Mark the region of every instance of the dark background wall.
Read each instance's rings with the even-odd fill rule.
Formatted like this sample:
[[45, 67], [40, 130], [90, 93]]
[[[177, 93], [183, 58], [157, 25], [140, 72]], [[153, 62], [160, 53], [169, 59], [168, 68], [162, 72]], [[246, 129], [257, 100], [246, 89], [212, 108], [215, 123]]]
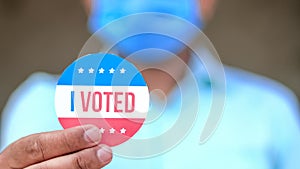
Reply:
[[[227, 64], [239, 67], [261, 74], [268, 76], [285, 84], [293, 90], [300, 96], [300, 45], [299, 41], [300, 15], [300, 0], [220, 0], [217, 9], [214, 19], [209, 23], [204, 31], [216, 47], [223, 62]], [[86, 29], [86, 17], [79, 0], [0, 0], [0, 112], [6, 102], [9, 95], [22, 81], [32, 73], [36, 71], [44, 71], [57, 74], [61, 72], [69, 64], [75, 59], [85, 41], [89, 38], [89, 34]]]

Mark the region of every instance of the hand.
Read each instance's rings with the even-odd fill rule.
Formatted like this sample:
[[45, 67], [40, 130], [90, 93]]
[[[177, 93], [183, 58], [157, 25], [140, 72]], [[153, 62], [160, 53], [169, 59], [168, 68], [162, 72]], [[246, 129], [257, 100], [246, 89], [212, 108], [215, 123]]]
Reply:
[[101, 139], [101, 135], [99, 130], [96, 126], [89, 125], [71, 128], [66, 130], [43, 133], [31, 135], [20, 139], [8, 146], [0, 155], [0, 169], [17, 169], [15, 168], [37, 169], [98, 169], [103, 167], [109, 163], [112, 158], [112, 154], [111, 150], [108, 146], [99, 144]]

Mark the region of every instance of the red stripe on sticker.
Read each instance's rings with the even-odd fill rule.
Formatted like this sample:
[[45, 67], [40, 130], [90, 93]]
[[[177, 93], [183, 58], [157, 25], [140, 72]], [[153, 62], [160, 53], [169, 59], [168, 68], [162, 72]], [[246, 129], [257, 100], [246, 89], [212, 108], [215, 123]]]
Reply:
[[63, 128], [70, 128], [76, 126], [84, 125], [88, 124], [92, 124], [98, 127], [102, 133], [102, 138], [101, 143], [104, 144], [111, 146], [115, 146], [120, 144], [128, 140], [139, 130], [143, 123], [145, 119], [139, 118], [140, 119], [112, 118], [58, 118]]

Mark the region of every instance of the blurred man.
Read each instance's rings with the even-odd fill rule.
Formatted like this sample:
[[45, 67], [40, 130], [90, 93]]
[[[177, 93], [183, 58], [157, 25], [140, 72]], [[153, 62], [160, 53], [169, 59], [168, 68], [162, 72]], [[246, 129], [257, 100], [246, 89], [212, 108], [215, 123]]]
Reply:
[[[176, 42], [172, 39], [156, 36], [142, 35], [117, 44], [114, 50], [124, 57], [138, 51], [152, 47], [175, 53], [177, 57], [169, 55], [161, 55], [150, 57], [145, 54], [130, 58], [136, 65], [142, 69], [144, 64], [159, 65], [160, 69], [147, 69], [142, 72], [151, 92], [157, 90], [164, 94], [167, 99], [162, 116], [154, 123], [143, 127], [136, 137], [141, 138], [154, 137], [168, 130], [182, 111], [186, 114], [193, 113], [179, 107], [185, 102], [193, 103], [199, 99], [193, 97], [195, 93], [200, 93], [201, 100], [198, 116], [193, 123], [191, 129], [179, 143], [164, 151], [141, 159], [129, 158], [120, 153], [110, 162], [112, 157], [110, 148], [100, 144], [101, 138], [99, 129], [89, 125], [61, 131], [52, 131], [61, 129], [56, 117], [53, 103], [57, 76], [41, 73], [37, 73], [33, 75], [12, 95], [4, 112], [1, 124], [1, 146], [4, 150], [0, 156], [0, 164], [1, 168], [85, 168], [101, 168], [107, 164], [107, 168], [221, 168], [294, 169], [299, 168], [300, 140], [299, 122], [297, 117], [298, 105], [294, 95], [282, 85], [262, 77], [237, 69], [225, 67], [227, 85], [226, 87], [227, 93], [223, 118], [214, 135], [204, 145], [199, 145], [199, 135], [209, 111], [211, 103], [211, 94], [212, 86], [218, 86], [218, 80], [208, 78], [207, 72], [202, 70], [204, 65], [186, 46]], [[85, 1], [87, 9], [90, 14], [89, 25], [93, 33], [113, 21], [127, 15], [146, 12], [152, 12], [170, 14], [186, 20], [200, 28], [212, 15], [214, 8], [214, 0], [182, 0], [168, 1], [154, 0], [150, 1], [132, 0], [128, 1], [112, 0], [100, 0], [98, 1]], [[158, 141], [155, 145], [145, 143], [143, 148], [134, 148], [128, 151], [148, 152], [162, 147], [176, 136]], [[173, 22], [166, 22], [155, 26], [163, 29], [168, 28], [170, 32], [185, 29], [184, 24], [174, 28]], [[155, 94], [152, 105], [152, 112], [160, 111], [160, 104], [164, 97], [160, 94]], [[104, 41], [118, 36], [120, 32], [108, 30], [107, 34], [101, 35]], [[121, 28], [129, 32], [140, 27], [128, 24]], [[191, 74], [196, 80], [198, 89], [194, 90], [189, 79]], [[184, 91], [190, 100], [180, 100], [180, 91]], [[154, 20], [145, 19], [138, 22], [146, 25]], [[185, 32], [188, 36], [194, 32]], [[186, 126], [192, 121], [185, 121]], [[51, 131], [47, 133], [39, 133], [45, 131]], [[190, 69], [192, 73], [188, 73]]]

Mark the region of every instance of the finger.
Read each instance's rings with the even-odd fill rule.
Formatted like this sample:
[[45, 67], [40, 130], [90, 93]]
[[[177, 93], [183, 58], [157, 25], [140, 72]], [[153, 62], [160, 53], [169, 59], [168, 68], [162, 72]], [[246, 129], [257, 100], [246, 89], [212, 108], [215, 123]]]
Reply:
[[67, 169], [65, 168], [72, 169], [98, 169], [103, 167], [109, 163], [112, 159], [112, 152], [110, 148], [104, 145], [100, 145], [92, 148], [86, 149], [76, 153], [51, 159], [35, 165], [25, 168], [26, 169]]
[[99, 130], [97, 127], [90, 125], [80, 126], [72, 128], [66, 130], [50, 132], [46, 133], [35, 134], [21, 139], [12, 144], [5, 150], [1, 156], [6, 162], [8, 167], [15, 168], [23, 168], [32, 164], [47, 160], [51, 158], [59, 156], [80, 150], [97, 145], [101, 139], [101, 135]]

